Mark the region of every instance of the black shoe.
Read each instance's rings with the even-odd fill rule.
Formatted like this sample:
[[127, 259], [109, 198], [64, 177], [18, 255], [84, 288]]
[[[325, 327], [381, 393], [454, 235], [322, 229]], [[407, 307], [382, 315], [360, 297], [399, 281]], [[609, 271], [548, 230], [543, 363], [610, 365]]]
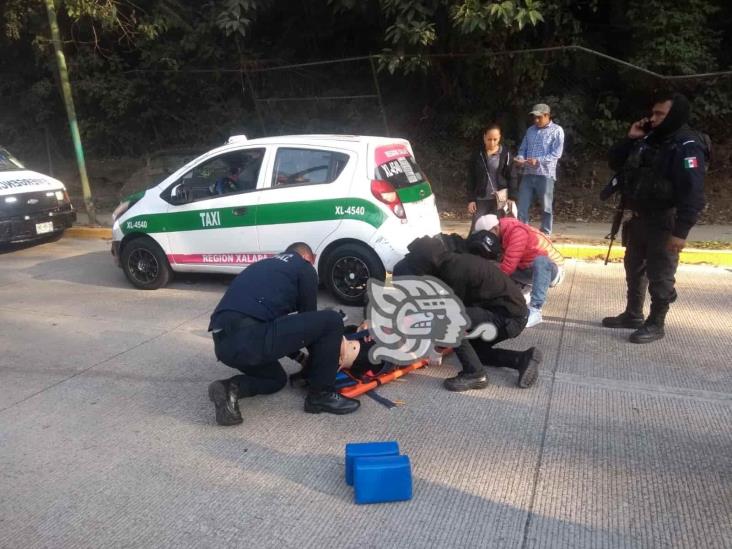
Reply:
[[641, 344], [648, 343], [661, 339], [665, 336], [664, 327], [650, 322], [646, 322], [629, 337], [630, 342]]
[[239, 424], [243, 422], [238, 403], [239, 394], [237, 385], [227, 380], [219, 380], [211, 383], [208, 388], [209, 399], [214, 403], [216, 420], [219, 425], [228, 426]]
[[538, 380], [539, 366], [543, 359], [543, 355], [541, 351], [535, 347], [532, 347], [524, 352], [520, 360], [518, 369], [519, 375], [517, 386], [521, 388], [527, 388], [532, 386]]
[[340, 415], [351, 413], [356, 411], [360, 405], [360, 401], [351, 398], [345, 397], [334, 391], [328, 391], [315, 394], [311, 393], [305, 398], [304, 409], [306, 413], [318, 413], [325, 412]]
[[643, 316], [637, 316], [625, 311], [619, 315], [612, 317], [606, 317], [602, 319], [602, 326], [610, 328], [615, 328], [638, 329], [643, 325], [644, 320]]
[[445, 379], [443, 383], [444, 387], [449, 391], [460, 392], [475, 389], [482, 389], [488, 386], [489, 382], [486, 373], [468, 373], [460, 372], [457, 376]]

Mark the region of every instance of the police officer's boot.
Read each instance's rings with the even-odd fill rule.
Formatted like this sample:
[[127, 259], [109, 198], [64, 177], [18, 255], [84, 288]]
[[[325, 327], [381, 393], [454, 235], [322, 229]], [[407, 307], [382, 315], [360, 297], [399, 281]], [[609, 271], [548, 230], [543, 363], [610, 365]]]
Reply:
[[665, 336], [664, 327], [666, 314], [668, 309], [668, 304], [664, 307], [658, 307], [652, 304], [651, 308], [651, 312], [648, 318], [641, 327], [634, 332], [629, 338], [630, 342], [641, 344], [648, 343], [661, 339]]
[[211, 383], [208, 388], [209, 399], [214, 403], [216, 420], [219, 425], [228, 426], [239, 424], [243, 422], [238, 403], [239, 395], [238, 384], [229, 380], [219, 380]]
[[602, 318], [602, 326], [610, 328], [616, 328], [637, 329], [641, 327], [644, 321], [643, 312], [643, 298], [629, 295], [626, 308], [624, 312], [616, 316]]
[[467, 373], [468, 372], [460, 372], [457, 376], [445, 379], [443, 384], [446, 389], [450, 391], [459, 392], [477, 389], [481, 389], [485, 388], [490, 384], [485, 370], [484, 371]]
[[304, 407], [305, 412], [310, 413], [318, 413], [325, 412], [340, 415], [351, 413], [356, 411], [360, 405], [360, 401], [343, 396], [331, 389], [319, 389], [311, 388], [305, 400]]

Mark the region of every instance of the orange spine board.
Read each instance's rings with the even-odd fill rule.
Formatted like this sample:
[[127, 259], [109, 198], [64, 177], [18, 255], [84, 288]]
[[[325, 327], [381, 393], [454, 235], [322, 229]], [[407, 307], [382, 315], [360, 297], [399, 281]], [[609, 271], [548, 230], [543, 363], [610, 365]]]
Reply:
[[346, 397], [352, 398], [363, 394], [375, 388], [380, 385], [386, 384], [428, 364], [428, 360], [422, 359], [406, 366], [388, 373], [376, 376], [374, 380], [367, 382], [361, 382], [355, 385], [340, 389], [339, 393]]

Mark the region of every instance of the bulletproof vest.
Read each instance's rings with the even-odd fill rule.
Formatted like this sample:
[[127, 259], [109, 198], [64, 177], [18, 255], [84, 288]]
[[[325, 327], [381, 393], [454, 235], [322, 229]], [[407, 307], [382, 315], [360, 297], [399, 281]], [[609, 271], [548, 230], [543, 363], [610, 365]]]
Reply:
[[664, 146], [650, 143], [646, 140], [639, 140], [636, 146], [628, 156], [621, 173], [623, 197], [628, 207], [649, 210], [673, 208], [674, 204], [674, 188], [673, 183], [666, 175], [666, 167], [663, 162], [669, 158], [669, 154], [662, 154]]

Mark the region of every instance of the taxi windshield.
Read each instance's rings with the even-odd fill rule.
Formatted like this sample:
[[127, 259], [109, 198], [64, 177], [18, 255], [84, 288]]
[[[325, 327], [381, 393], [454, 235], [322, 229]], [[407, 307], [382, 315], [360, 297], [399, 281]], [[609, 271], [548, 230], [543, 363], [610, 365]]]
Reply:
[[21, 170], [25, 167], [5, 149], [0, 147], [0, 171], [6, 171]]

